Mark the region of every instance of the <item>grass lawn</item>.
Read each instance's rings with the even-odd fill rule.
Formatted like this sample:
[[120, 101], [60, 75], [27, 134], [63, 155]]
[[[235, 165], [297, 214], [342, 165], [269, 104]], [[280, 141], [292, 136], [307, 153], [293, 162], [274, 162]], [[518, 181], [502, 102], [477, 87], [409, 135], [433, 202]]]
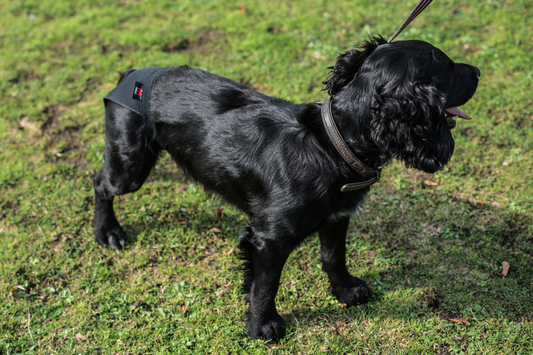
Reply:
[[[128, 235], [128, 246], [120, 252], [100, 248], [93, 239], [92, 222], [93, 205], [92, 174], [102, 166], [104, 97], [115, 85], [119, 72], [132, 68], [188, 64], [236, 80], [262, 92], [298, 102], [323, 101], [322, 83], [337, 55], [375, 34], [392, 35], [417, 1], [321, 0], [298, 1], [130, 0], [112, 1], [3, 0], [0, 5], [0, 172], [0, 354], [178, 354], [182, 353], [297, 354], [533, 354], [533, 4], [530, 0], [435, 1], [398, 39], [424, 39], [445, 51], [453, 60], [478, 65], [482, 73], [477, 95], [463, 108], [474, 120], [459, 122], [455, 131], [456, 151], [446, 170], [430, 176], [395, 163], [384, 171], [382, 182], [373, 188], [363, 211], [350, 225], [348, 249], [349, 270], [369, 282], [375, 297], [365, 306], [343, 308], [328, 291], [328, 283], [319, 262], [317, 237], [311, 237], [292, 254], [284, 271], [277, 299], [278, 309], [287, 322], [287, 336], [278, 346], [248, 338], [243, 324], [245, 305], [241, 294], [236, 242], [247, 216], [228, 205], [219, 211], [220, 200], [185, 178], [166, 155], [140, 191], [115, 199], [116, 212]], [[502, 261], [511, 264], [507, 277], [502, 276]], [[456, 317], [468, 318], [469, 326], [449, 320]]]

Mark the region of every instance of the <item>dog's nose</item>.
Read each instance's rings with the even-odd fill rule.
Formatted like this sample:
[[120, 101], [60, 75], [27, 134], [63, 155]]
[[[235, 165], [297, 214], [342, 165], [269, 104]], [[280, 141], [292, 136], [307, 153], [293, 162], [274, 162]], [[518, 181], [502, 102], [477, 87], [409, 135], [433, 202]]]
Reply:
[[480, 68], [478, 68], [475, 66], [473, 66], [474, 69], [477, 77], [480, 77], [481, 73], [479, 69]]

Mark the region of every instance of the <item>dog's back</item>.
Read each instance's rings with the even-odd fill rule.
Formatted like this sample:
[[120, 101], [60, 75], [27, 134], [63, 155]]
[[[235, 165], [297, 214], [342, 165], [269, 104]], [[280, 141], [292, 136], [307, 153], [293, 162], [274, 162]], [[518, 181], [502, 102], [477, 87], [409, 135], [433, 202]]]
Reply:
[[[239, 207], [254, 217], [264, 214], [287, 216], [319, 196], [322, 204], [323, 192], [336, 180], [327, 172], [335, 170], [334, 162], [327, 159], [327, 154], [308, 123], [299, 121], [308, 105], [296, 105], [286, 101], [264, 95], [231, 80], [200, 70], [184, 66], [170, 68], [160, 76], [155, 85], [152, 94], [151, 114], [157, 128], [159, 143], [162, 149], [167, 150], [184, 171], [207, 188], [220, 194], [229, 202]], [[325, 214], [328, 206], [322, 206]], [[317, 113], [320, 109], [313, 105]]]

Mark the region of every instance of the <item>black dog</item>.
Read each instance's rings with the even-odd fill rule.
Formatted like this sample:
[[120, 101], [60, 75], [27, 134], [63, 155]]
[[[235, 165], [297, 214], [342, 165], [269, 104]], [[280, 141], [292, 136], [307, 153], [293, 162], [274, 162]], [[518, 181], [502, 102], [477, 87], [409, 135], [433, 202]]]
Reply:
[[[113, 212], [113, 197], [140, 189], [162, 150], [166, 150], [187, 175], [247, 213], [252, 220], [239, 238], [239, 246], [245, 258], [244, 291], [249, 307], [246, 313], [247, 332], [251, 337], [278, 340], [285, 335], [284, 321], [276, 311], [275, 298], [283, 266], [291, 251], [308, 236], [317, 231], [320, 239], [323, 268], [330, 280], [330, 290], [340, 302], [350, 306], [367, 302], [371, 294], [364, 281], [350, 275], [345, 265], [345, 240], [350, 218], [361, 206], [370, 188], [341, 192], [341, 186], [366, 179], [351, 168], [336, 150], [326, 131], [321, 116], [321, 104], [294, 104], [258, 93], [243, 85], [201, 70], [182, 66], [165, 69], [154, 82], [145, 117], [113, 101], [106, 101], [106, 128], [105, 165], [94, 177], [96, 199], [94, 228], [97, 242], [113, 249], [124, 247], [125, 235]], [[412, 40], [389, 43], [377, 36], [359, 48], [340, 55], [325, 85], [331, 97], [332, 116], [350, 150], [361, 162], [376, 170], [395, 158], [405, 161], [406, 166], [432, 173], [442, 168], [452, 157], [454, 143], [450, 129], [456, 124], [450, 115], [470, 118], [456, 107], [465, 104], [475, 93], [480, 72], [475, 66], [454, 63], [440, 50], [425, 42]], [[133, 71], [127, 71], [119, 81], [126, 80]]]

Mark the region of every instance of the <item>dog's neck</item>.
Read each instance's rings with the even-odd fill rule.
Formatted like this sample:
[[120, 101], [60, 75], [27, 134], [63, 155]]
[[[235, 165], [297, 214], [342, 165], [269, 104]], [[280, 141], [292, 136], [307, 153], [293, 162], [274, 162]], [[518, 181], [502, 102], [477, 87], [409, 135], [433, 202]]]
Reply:
[[386, 165], [392, 158], [381, 150], [375, 143], [371, 137], [371, 128], [372, 112], [371, 108], [363, 106], [369, 104], [361, 101], [345, 92], [341, 92], [332, 99], [332, 111], [334, 119], [345, 141], [353, 154], [365, 164], [374, 169]]

